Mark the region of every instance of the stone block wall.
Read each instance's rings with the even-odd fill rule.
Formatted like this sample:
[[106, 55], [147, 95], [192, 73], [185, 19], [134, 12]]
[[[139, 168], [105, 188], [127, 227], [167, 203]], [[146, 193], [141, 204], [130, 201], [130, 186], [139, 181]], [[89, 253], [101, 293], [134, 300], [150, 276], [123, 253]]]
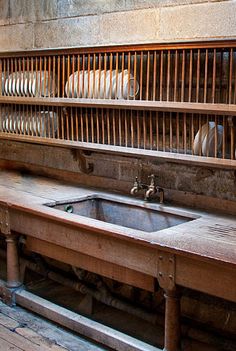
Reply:
[[86, 0], [0, 0], [0, 51], [13, 50], [26, 50], [34, 48], [43, 48], [77, 46], [88, 46], [136, 43], [161, 42], [224, 38], [232, 38], [236, 36], [236, 2], [232, 0], [124, 0]]

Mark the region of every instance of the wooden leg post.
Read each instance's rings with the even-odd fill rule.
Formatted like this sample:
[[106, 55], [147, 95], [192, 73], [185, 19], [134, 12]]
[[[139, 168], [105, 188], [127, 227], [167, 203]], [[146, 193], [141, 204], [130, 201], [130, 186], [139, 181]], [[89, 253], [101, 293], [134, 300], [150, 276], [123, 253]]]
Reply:
[[16, 235], [11, 234], [6, 236], [7, 250], [7, 282], [6, 286], [9, 288], [16, 288], [20, 286], [21, 285], [20, 278], [20, 274], [19, 263], [18, 254], [17, 243], [18, 239]]
[[164, 351], [179, 351], [180, 349], [180, 297], [176, 290], [168, 290], [166, 291], [165, 292], [165, 301], [166, 305], [165, 310], [165, 334]]
[[175, 255], [169, 253], [164, 251], [158, 251], [158, 266], [157, 277], [159, 284], [164, 291], [165, 301], [166, 302], [165, 309], [165, 330], [164, 351], [180, 351], [180, 299], [175, 282]]

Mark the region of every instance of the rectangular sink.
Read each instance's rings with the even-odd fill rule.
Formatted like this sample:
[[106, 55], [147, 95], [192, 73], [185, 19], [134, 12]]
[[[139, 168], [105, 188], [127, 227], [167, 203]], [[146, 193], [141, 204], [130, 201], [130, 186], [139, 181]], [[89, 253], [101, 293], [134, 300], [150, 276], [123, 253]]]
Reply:
[[103, 196], [91, 196], [75, 201], [59, 203], [54, 205], [49, 205], [50, 207], [78, 215], [128, 228], [134, 229], [146, 232], [154, 232], [171, 227], [196, 219], [197, 218], [183, 215], [175, 214], [157, 209], [151, 208], [142, 204], [134, 204], [131, 200], [131, 203], [124, 202], [102, 197]]

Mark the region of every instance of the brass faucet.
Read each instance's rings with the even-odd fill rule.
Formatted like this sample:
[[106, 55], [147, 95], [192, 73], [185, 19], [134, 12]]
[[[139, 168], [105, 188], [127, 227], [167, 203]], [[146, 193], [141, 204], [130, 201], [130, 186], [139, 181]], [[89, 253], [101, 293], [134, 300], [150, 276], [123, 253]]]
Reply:
[[159, 194], [159, 202], [162, 204], [164, 201], [164, 192], [163, 188], [158, 187], [155, 182], [155, 180], [157, 177], [153, 174], [147, 177], [150, 179], [151, 179], [150, 184], [148, 187], [148, 189], [145, 194], [145, 200], [149, 200], [152, 196], [158, 192]]
[[130, 192], [132, 196], [133, 195], [137, 194], [140, 190], [147, 189], [148, 189], [148, 185], [143, 183], [139, 180], [138, 181], [138, 177], [136, 177], [135, 180], [134, 184]]
[[153, 174], [147, 177], [152, 181], [150, 181], [150, 185], [143, 183], [136, 177], [133, 188], [130, 190], [131, 195], [135, 195], [137, 193], [141, 190], [146, 190], [144, 199], [147, 201], [151, 198], [154, 194], [159, 193], [159, 202], [162, 204], [164, 201], [164, 190], [156, 185], [155, 179], [158, 178]]

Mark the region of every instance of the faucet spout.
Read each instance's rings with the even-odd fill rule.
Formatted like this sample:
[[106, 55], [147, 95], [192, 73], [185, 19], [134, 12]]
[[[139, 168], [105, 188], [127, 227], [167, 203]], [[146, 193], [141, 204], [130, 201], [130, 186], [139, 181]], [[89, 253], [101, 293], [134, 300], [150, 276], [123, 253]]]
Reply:
[[157, 191], [158, 190], [154, 187], [148, 187], [150, 188], [146, 191], [145, 196], [145, 200], [149, 200]]
[[137, 194], [139, 190], [138, 186], [134, 186], [130, 191], [130, 194], [133, 195]]
[[130, 193], [131, 195], [135, 195], [141, 190], [149, 188], [147, 187], [149, 186], [141, 182], [138, 178], [137, 176], [135, 179], [135, 181], [131, 190], [130, 189]]

